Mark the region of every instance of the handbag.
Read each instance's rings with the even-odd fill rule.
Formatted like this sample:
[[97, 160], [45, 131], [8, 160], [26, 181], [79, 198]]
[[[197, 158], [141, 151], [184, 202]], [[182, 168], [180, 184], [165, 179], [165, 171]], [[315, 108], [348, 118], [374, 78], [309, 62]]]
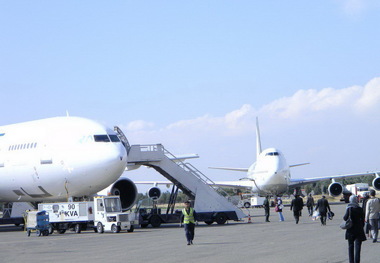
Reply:
[[328, 215], [329, 220], [332, 220], [335, 215], [331, 210], [330, 212], [329, 210]]
[[346, 230], [346, 229], [350, 229], [353, 225], [353, 223], [351, 219], [351, 209], [349, 209], [349, 216], [347, 220], [346, 221], [342, 221], [341, 225], [340, 223], [340, 228]]
[[312, 218], [313, 221], [318, 220], [320, 218], [320, 214], [316, 209], [313, 213]]

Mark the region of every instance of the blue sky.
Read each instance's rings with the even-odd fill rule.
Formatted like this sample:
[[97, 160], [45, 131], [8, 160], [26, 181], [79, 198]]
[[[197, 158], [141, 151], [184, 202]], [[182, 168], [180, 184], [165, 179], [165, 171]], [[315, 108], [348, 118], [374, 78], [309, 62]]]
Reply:
[[[225, 166], [248, 167], [255, 158], [255, 117], [259, 115], [263, 147], [277, 147], [283, 151], [289, 163], [311, 162], [311, 166], [295, 168], [293, 177], [306, 177], [380, 169], [378, 131], [380, 127], [380, 55], [379, 18], [380, 4], [374, 0], [327, 0], [318, 2], [302, 1], [61, 1], [0, 1], [0, 53], [1, 125], [30, 120], [69, 114], [95, 119], [109, 126], [120, 125], [132, 144], [162, 143], [173, 153], [199, 153], [201, 158], [191, 162], [214, 180], [238, 179], [242, 174], [208, 170], [207, 166]], [[164, 179], [148, 169], [140, 169], [125, 175], [137, 180]]]

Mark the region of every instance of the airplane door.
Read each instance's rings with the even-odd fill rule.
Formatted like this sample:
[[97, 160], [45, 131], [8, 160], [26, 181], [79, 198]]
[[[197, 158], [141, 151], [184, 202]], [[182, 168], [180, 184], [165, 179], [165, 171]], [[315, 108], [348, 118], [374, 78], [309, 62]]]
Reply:
[[46, 142], [42, 147], [41, 152], [40, 163], [43, 164], [52, 164], [53, 160], [52, 156], [52, 152], [49, 145], [49, 142]]
[[104, 206], [103, 199], [97, 199], [96, 205], [97, 207], [96, 215], [94, 216], [96, 216], [96, 220], [98, 221], [102, 221], [103, 218], [104, 220], [104, 210], [105, 210]]

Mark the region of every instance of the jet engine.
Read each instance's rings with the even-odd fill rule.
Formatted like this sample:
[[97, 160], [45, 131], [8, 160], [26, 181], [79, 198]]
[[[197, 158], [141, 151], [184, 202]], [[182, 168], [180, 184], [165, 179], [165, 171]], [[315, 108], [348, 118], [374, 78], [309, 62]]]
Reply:
[[111, 185], [97, 194], [102, 195], [116, 195], [120, 196], [121, 203], [123, 211], [124, 211], [132, 207], [136, 202], [138, 194], [138, 191], [136, 185], [130, 179], [126, 178], [121, 178]]
[[343, 187], [340, 183], [336, 182], [334, 182], [329, 185], [328, 190], [329, 194], [334, 197], [341, 195], [343, 191]]
[[148, 194], [149, 198], [151, 198], [153, 200], [158, 200], [160, 198], [161, 194], [161, 190], [157, 187], [153, 187], [149, 189]]
[[376, 177], [372, 182], [372, 184], [373, 188], [374, 188], [378, 191], [380, 191], [380, 177]]

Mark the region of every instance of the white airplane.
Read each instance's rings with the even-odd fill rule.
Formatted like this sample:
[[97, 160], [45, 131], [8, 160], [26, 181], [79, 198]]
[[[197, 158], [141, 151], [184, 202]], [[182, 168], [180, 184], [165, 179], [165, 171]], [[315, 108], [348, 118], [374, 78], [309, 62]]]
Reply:
[[126, 178], [118, 179], [127, 166], [127, 142], [121, 139], [125, 138], [120, 129], [116, 131], [91, 120], [77, 117], [56, 117], [4, 126], [0, 126], [0, 202], [24, 202], [63, 201], [93, 195], [105, 188], [104, 192], [120, 195], [123, 207], [127, 209], [135, 203], [137, 196], [137, 189], [134, 183]]
[[352, 174], [336, 175], [325, 177], [321, 177], [298, 179], [291, 179], [290, 168], [297, 166], [308, 164], [306, 163], [292, 165], [288, 165], [282, 152], [275, 148], [269, 148], [262, 151], [261, 148], [261, 142], [258, 121], [256, 118], [257, 150], [257, 160], [248, 168], [209, 167], [213, 169], [218, 169], [247, 172], [247, 176], [237, 181], [231, 181], [215, 182], [216, 186], [248, 190], [263, 196], [268, 195], [280, 195], [287, 191], [290, 186], [299, 187], [299, 186], [324, 180], [332, 180], [332, 181], [328, 188], [329, 194], [332, 196], [338, 196], [343, 193], [344, 187], [339, 182], [335, 182], [335, 179], [342, 179], [348, 177], [354, 177], [370, 175], [376, 176], [372, 182], [373, 186], [376, 190], [380, 190], [380, 172], [369, 172]]

